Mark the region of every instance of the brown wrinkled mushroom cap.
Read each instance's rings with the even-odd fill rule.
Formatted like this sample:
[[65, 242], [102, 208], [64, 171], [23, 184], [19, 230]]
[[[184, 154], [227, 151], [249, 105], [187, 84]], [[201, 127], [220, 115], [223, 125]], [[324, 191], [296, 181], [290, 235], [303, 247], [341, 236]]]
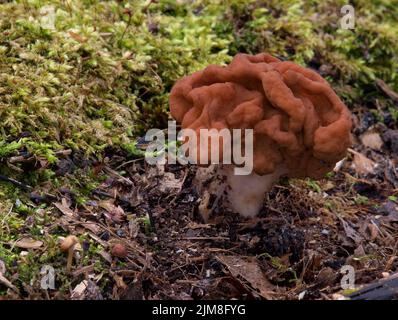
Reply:
[[170, 108], [172, 116], [185, 128], [193, 129], [198, 133], [200, 129], [249, 129], [254, 129], [254, 171], [258, 174], [262, 175], [274, 172], [278, 165], [286, 165], [290, 177], [305, 177], [320, 178], [333, 169], [335, 163], [342, 159], [351, 141], [351, 116], [349, 111], [327, 82], [316, 72], [293, 63], [281, 61], [267, 54], [249, 55], [239, 53], [227, 67], [212, 65], [178, 81], [172, 89], [170, 99]]
[[69, 235], [61, 242], [60, 247], [61, 251], [67, 252], [65, 251], [67, 251], [71, 248], [76, 244], [78, 243], [78, 238], [76, 236], [70, 235]]

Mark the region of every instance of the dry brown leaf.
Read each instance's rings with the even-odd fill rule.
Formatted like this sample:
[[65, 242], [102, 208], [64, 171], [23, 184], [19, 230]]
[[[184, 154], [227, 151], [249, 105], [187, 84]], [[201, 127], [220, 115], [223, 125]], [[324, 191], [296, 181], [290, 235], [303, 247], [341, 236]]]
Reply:
[[138, 235], [140, 229], [140, 225], [138, 220], [134, 218], [132, 218], [129, 222], [129, 234], [130, 238], [136, 238]]
[[377, 166], [377, 164], [373, 161], [369, 159], [365, 156], [355, 150], [349, 149], [350, 152], [354, 154], [353, 165], [356, 172], [360, 175], [366, 175], [374, 172]]
[[267, 299], [272, 299], [272, 295], [274, 294], [274, 287], [267, 279], [258, 264], [256, 259], [251, 257], [244, 258], [236, 256], [217, 256], [217, 259], [228, 268], [234, 278], [241, 282], [239, 278], [243, 278], [245, 280], [255, 289], [259, 292], [261, 296]]
[[114, 204], [113, 200], [105, 200], [99, 202], [99, 206], [107, 211], [105, 215], [106, 218], [115, 222], [118, 223], [122, 222], [126, 217], [124, 210], [119, 206], [114, 205]]
[[328, 181], [322, 185], [322, 189], [323, 191], [327, 191], [332, 189], [336, 186], [335, 185], [332, 181]]
[[377, 238], [379, 234], [379, 230], [377, 226], [373, 223], [369, 223], [368, 225], [368, 229], [370, 234], [370, 240], [373, 241]]
[[332, 268], [328, 267], [325, 267], [321, 269], [316, 277], [316, 281], [317, 285], [323, 286], [323, 287], [332, 285], [335, 281], [338, 276], [338, 274]]
[[71, 208], [70, 210], [70, 205], [69, 205], [67, 200], [64, 198], [62, 198], [61, 203], [57, 202], [53, 204], [65, 215], [69, 217], [75, 217], [76, 214], [75, 213]]
[[90, 222], [80, 222], [80, 225], [84, 227], [86, 229], [92, 232], [97, 235], [102, 231], [102, 228], [98, 225], [96, 223]]
[[180, 190], [182, 186], [183, 180], [184, 179], [179, 179], [175, 178], [175, 174], [174, 174], [170, 172], [165, 172], [161, 181], [161, 185], [159, 187], [160, 191], [165, 192], [169, 192], [174, 190]]
[[35, 240], [31, 238], [23, 238], [21, 239], [16, 241], [14, 244], [16, 247], [26, 249], [36, 249], [40, 248], [43, 244], [43, 242], [38, 240]]
[[99, 253], [99, 255], [101, 255], [107, 262], [112, 263], [112, 259], [111, 255], [107, 252], [103, 250], [102, 249]]
[[70, 31], [68, 32], [71, 37], [72, 38], [78, 42], [83, 43], [87, 41], [87, 38], [84, 37], [74, 32]]
[[84, 293], [86, 290], [88, 286], [88, 282], [87, 280], [83, 280], [82, 282], [77, 285], [76, 286], [73, 290], [71, 294], [71, 299], [78, 300], [82, 300], [84, 297]]
[[347, 237], [352, 239], [356, 244], [359, 244], [361, 242], [362, 238], [358, 232], [346, 221], [343, 218], [339, 217], [339, 218], [344, 229], [345, 233]]

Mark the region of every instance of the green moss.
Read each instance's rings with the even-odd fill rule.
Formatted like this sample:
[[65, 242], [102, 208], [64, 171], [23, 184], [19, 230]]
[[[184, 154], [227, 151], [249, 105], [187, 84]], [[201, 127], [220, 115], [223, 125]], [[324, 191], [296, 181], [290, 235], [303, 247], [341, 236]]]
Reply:
[[3, 140], [4, 141], [0, 141], [0, 157], [4, 157], [9, 156], [9, 155], [14, 153], [17, 150], [21, 148], [22, 144], [22, 142], [20, 141], [13, 141], [10, 143], [8, 143]]
[[323, 74], [333, 85], [336, 90], [350, 104], [355, 102], [358, 98], [365, 99], [371, 102], [377, 97], [383, 98], [382, 94], [378, 91], [374, 83], [375, 78], [380, 78], [390, 84], [394, 89], [398, 91], [398, 78], [397, 74], [398, 66], [398, 22], [396, 18], [398, 14], [398, 6], [387, 0], [382, 0], [374, 2], [362, 1], [354, 3], [356, 21], [354, 30], [343, 30], [339, 25], [341, 7], [346, 4], [346, 1], [322, 1], [318, 0], [310, 1], [299, 0], [279, 1], [238, 1], [231, 1], [231, 5], [225, 14], [226, 20], [232, 21], [228, 25], [224, 22], [218, 29], [227, 30], [233, 27], [234, 40], [230, 46], [230, 53], [243, 52], [255, 53], [263, 51], [312, 67], [321, 68]]
[[[0, 30], [1, 34], [0, 67], [2, 71], [0, 75], [0, 118], [3, 125], [2, 140], [28, 132], [31, 138], [9, 144], [6, 148], [0, 146], [0, 156], [5, 156], [22, 147], [52, 163], [57, 162], [56, 151], [65, 148], [82, 150], [87, 154], [102, 153], [106, 146], [127, 144], [131, 142], [131, 133], [137, 134], [150, 127], [164, 126], [168, 116], [168, 93], [173, 83], [183, 75], [200, 69], [211, 63], [226, 63], [230, 58], [227, 53], [229, 41], [218, 36], [213, 28], [224, 8], [220, 4], [203, 6], [205, 2], [192, 6], [162, 0], [146, 9], [147, 1], [136, 1], [133, 6], [130, 2], [102, 1], [75, 1], [66, 3], [62, 1], [29, 1], [4, 3], [0, 5]], [[55, 12], [55, 29], [44, 29], [40, 19], [40, 8], [46, 4], [53, 5]], [[131, 10], [132, 16], [130, 23], [126, 10]], [[196, 12], [201, 7], [200, 15]]]

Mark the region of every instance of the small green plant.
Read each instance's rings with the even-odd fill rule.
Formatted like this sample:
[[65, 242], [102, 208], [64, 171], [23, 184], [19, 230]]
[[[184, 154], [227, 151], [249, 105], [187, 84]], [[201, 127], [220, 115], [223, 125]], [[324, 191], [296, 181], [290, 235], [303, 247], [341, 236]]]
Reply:
[[384, 117], [382, 113], [378, 110], [377, 109], [373, 109], [369, 111], [373, 114], [373, 115], [375, 119], [379, 122], [383, 123], [384, 121]]
[[335, 173], [332, 171], [327, 173], [326, 172], [325, 177], [327, 179], [332, 179], [334, 177]]
[[398, 197], [393, 195], [388, 197], [389, 200], [394, 202], [398, 202]]
[[314, 191], [318, 193], [322, 193], [322, 189], [321, 188], [316, 181], [315, 181], [311, 179], [307, 179], [306, 182], [308, 187], [309, 187]]
[[358, 195], [354, 200], [354, 202], [358, 205], [366, 205], [370, 202], [369, 201], [368, 197], [360, 195]]
[[325, 201], [324, 204], [325, 208], [326, 208], [331, 211], [334, 211], [332, 210], [336, 209], [336, 205], [335, 202], [328, 200], [329, 201]]
[[147, 214], [145, 217], [138, 218], [139, 223], [140, 222], [144, 229], [145, 234], [150, 234], [152, 231], [152, 227], [150, 218]]
[[398, 108], [396, 107], [389, 107], [388, 110], [394, 122], [395, 120], [395, 122], [398, 121]]
[[145, 152], [137, 147], [137, 142], [135, 141], [128, 143], [122, 145], [123, 149], [125, 149], [130, 156], [141, 157], [145, 155]]

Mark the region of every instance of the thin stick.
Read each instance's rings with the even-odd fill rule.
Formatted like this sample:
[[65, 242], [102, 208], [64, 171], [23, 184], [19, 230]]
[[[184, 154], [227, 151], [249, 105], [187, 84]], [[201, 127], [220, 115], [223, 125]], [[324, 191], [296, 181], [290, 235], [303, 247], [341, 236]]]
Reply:
[[16, 186], [21, 188], [25, 190], [32, 190], [32, 187], [16, 180], [3, 175], [0, 175], [0, 180], [3, 181], [8, 182], [15, 185]]

